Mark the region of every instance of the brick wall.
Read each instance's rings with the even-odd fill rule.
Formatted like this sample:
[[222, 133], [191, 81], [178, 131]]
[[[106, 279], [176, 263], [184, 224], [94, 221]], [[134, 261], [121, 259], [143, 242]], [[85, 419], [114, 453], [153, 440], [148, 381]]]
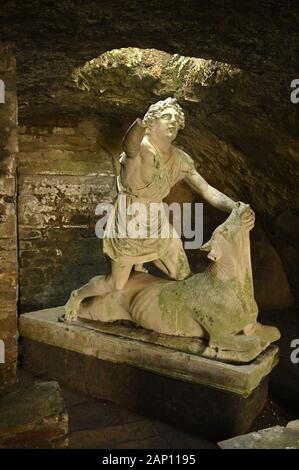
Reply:
[[0, 43], [0, 79], [5, 83], [5, 102], [0, 104], [0, 340], [4, 342], [5, 350], [5, 363], [0, 365], [0, 389], [15, 381], [17, 353], [17, 312], [18, 278], [17, 243], [16, 216], [16, 163], [17, 141], [17, 109], [16, 86], [16, 65], [11, 47]]
[[105, 137], [101, 121], [90, 121], [71, 123], [61, 122], [54, 125], [19, 126], [18, 187], [19, 198], [18, 211], [19, 233], [20, 291], [20, 311], [23, 312], [65, 304], [72, 290], [79, 287], [95, 275], [106, 273], [108, 268], [107, 261], [102, 252], [102, 241], [95, 236], [95, 225], [98, 218], [95, 214], [97, 203], [114, 200], [114, 173], [112, 155], [101, 145]]

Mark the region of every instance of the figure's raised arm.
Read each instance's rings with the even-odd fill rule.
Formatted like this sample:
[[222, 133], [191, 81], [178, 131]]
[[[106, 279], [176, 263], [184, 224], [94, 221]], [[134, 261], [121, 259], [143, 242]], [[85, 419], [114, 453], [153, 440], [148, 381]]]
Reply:
[[138, 156], [140, 149], [140, 145], [145, 134], [146, 127], [141, 119], [137, 118], [127, 131], [124, 137], [123, 142], [123, 147], [124, 151], [129, 158], [134, 158]]
[[234, 207], [236, 202], [207, 183], [207, 182], [196, 170], [191, 174], [186, 174], [185, 181], [198, 193], [208, 202], [214, 207], [220, 210], [227, 212], [231, 212]]

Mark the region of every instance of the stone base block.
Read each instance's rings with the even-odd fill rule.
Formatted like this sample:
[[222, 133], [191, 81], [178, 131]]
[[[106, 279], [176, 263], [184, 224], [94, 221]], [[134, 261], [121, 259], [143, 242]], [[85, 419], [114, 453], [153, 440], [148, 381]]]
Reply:
[[28, 385], [18, 386], [13, 390], [3, 395], [0, 399], [0, 448], [59, 448], [68, 446], [66, 436], [68, 432], [68, 417], [59, 386], [57, 382], [35, 382]]
[[247, 434], [223, 441], [218, 443], [219, 446], [224, 449], [299, 449], [299, 419], [288, 423], [287, 427], [276, 426]]
[[220, 440], [248, 431], [253, 421], [263, 408], [267, 397], [268, 375], [277, 361], [277, 347], [272, 346], [253, 362], [246, 365], [235, 365], [222, 363], [165, 347], [116, 335], [97, 331], [83, 326], [61, 323], [57, 321], [62, 312], [61, 307], [22, 315], [19, 328], [23, 341], [23, 366], [33, 372], [42, 373], [80, 391], [102, 399], [109, 400], [142, 414], [162, 420], [209, 438]]

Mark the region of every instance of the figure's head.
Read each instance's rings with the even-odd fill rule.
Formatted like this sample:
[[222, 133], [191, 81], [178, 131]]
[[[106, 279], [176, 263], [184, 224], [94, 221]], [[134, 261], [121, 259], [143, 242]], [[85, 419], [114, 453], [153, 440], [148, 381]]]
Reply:
[[166, 138], [172, 141], [176, 138], [179, 129], [183, 128], [185, 124], [185, 117], [182, 109], [177, 102], [176, 98], [167, 98], [156, 103], [150, 106], [148, 110], [143, 119], [148, 128], [148, 133], [150, 134], [155, 133], [156, 137], [164, 139]]

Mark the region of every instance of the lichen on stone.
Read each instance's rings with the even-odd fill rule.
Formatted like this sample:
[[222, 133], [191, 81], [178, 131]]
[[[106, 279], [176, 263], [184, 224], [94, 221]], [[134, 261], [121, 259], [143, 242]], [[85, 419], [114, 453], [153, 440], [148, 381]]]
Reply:
[[158, 96], [172, 94], [182, 99], [189, 99], [200, 100], [201, 88], [217, 85], [223, 81], [232, 80], [241, 74], [241, 70], [231, 65], [216, 61], [199, 58], [181, 56], [177, 54], [172, 55], [155, 49], [143, 49], [128, 47], [130, 48], [115, 49], [104, 53], [88, 62], [82, 67], [76, 68], [73, 74], [73, 79], [79, 89], [93, 93], [99, 101], [117, 101], [124, 104], [142, 98], [147, 101], [149, 92], [154, 96]]

